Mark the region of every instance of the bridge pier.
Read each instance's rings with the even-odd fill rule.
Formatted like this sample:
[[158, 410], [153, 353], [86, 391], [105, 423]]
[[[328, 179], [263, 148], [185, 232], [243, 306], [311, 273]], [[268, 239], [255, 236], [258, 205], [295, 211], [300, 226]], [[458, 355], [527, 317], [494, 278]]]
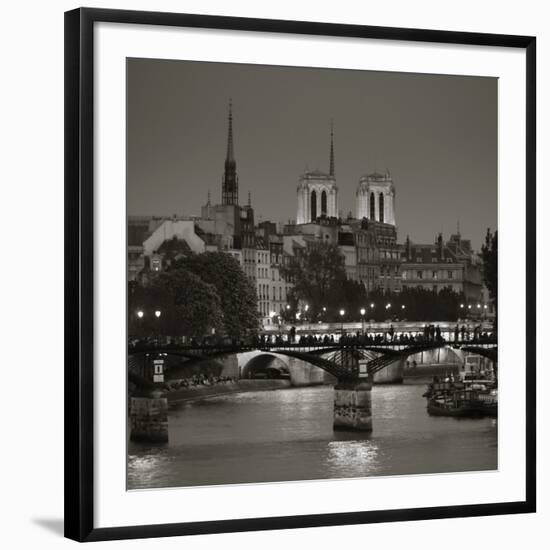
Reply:
[[148, 396], [131, 397], [130, 402], [130, 440], [136, 442], [159, 443], [164, 443], [168, 442], [168, 407], [167, 398], [162, 396], [161, 391], [153, 391]]
[[340, 356], [342, 365], [346, 367], [350, 373], [355, 373], [356, 378], [340, 379], [335, 387], [334, 404], [334, 419], [333, 426], [335, 430], [372, 431], [372, 411], [371, 404], [372, 378], [369, 374], [366, 362], [360, 359], [355, 349], [343, 349]]
[[334, 409], [334, 422], [333, 426], [335, 430], [372, 431], [372, 415], [371, 400], [372, 384], [370, 380], [363, 380], [359, 381], [340, 382], [335, 386]]

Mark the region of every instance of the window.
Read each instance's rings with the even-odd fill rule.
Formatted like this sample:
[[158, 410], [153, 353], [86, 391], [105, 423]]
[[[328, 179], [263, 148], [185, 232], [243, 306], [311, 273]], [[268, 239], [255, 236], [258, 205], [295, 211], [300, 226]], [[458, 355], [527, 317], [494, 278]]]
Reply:
[[379, 221], [383, 223], [384, 223], [384, 196], [381, 192], [379, 195]]
[[311, 197], [310, 201], [311, 205], [311, 220], [312, 222], [316, 220], [317, 216], [317, 195], [315, 190], [314, 189], [311, 193]]
[[374, 192], [371, 192], [370, 195], [370, 214], [369, 218], [374, 221], [375, 219], [375, 197]]
[[453, 278], [453, 272], [454, 271], [450, 270], [446, 273], [448, 273], [448, 278], [451, 279]]
[[325, 190], [323, 190], [321, 196], [321, 215], [326, 215], [327, 213], [327, 195]]
[[432, 271], [432, 277], [433, 279], [437, 279], [438, 278], [437, 275], [437, 271]]
[[422, 279], [423, 277], [423, 272], [421, 271], [417, 271], [417, 278]]

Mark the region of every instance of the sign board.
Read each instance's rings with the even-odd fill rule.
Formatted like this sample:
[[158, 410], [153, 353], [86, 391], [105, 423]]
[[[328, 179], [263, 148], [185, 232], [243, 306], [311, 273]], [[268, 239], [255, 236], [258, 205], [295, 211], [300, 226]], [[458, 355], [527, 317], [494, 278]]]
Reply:
[[359, 363], [359, 378], [368, 378], [368, 368], [367, 370], [368, 361], [366, 360], [359, 360], [358, 365]]
[[156, 359], [154, 360], [153, 361], [154, 370], [153, 377], [153, 382], [158, 383], [163, 383], [164, 381], [164, 359]]

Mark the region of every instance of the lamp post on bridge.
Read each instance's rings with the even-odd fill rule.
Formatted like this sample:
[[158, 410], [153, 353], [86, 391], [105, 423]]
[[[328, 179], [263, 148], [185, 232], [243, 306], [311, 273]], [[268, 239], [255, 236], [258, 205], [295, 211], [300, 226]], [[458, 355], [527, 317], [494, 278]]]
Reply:
[[372, 328], [371, 321], [375, 318], [373, 317], [374, 315], [375, 303], [371, 301], [370, 306], [371, 314], [369, 320], [369, 334], [372, 330]]
[[[130, 397], [130, 440], [135, 441], [142, 441], [150, 443], [168, 443], [168, 410], [167, 397], [163, 395], [162, 386], [164, 382], [165, 354], [158, 352], [144, 355], [144, 376], [152, 376], [153, 387]], [[160, 341], [160, 328], [158, 320], [153, 326], [153, 332], [157, 332]], [[145, 316], [144, 310], [137, 310], [137, 316], [141, 321]], [[153, 312], [156, 319], [160, 319], [162, 311], [158, 309]], [[153, 333], [156, 348], [157, 336]]]
[[362, 326], [362, 335], [364, 336], [365, 329], [364, 328], [364, 317], [366, 312], [365, 308], [361, 308], [360, 312], [361, 316]]
[[345, 311], [344, 309], [340, 309], [339, 313], [341, 317], [341, 330], [342, 336], [344, 333], [344, 319]]

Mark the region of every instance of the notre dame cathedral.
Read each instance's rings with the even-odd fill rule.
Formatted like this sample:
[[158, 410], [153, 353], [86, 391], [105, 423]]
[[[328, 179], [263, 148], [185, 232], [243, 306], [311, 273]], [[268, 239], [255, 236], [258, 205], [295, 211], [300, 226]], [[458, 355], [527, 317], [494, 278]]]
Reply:
[[[325, 173], [317, 170], [305, 172], [301, 177], [297, 189], [297, 214], [296, 221], [297, 225], [314, 223], [320, 218], [338, 218], [338, 190], [335, 173], [334, 152], [334, 135], [333, 128], [331, 128], [330, 143], [330, 153], [329, 172]], [[395, 226], [395, 187], [389, 172], [382, 174], [375, 172], [360, 177], [356, 193], [356, 219], [360, 220], [365, 219]]]

